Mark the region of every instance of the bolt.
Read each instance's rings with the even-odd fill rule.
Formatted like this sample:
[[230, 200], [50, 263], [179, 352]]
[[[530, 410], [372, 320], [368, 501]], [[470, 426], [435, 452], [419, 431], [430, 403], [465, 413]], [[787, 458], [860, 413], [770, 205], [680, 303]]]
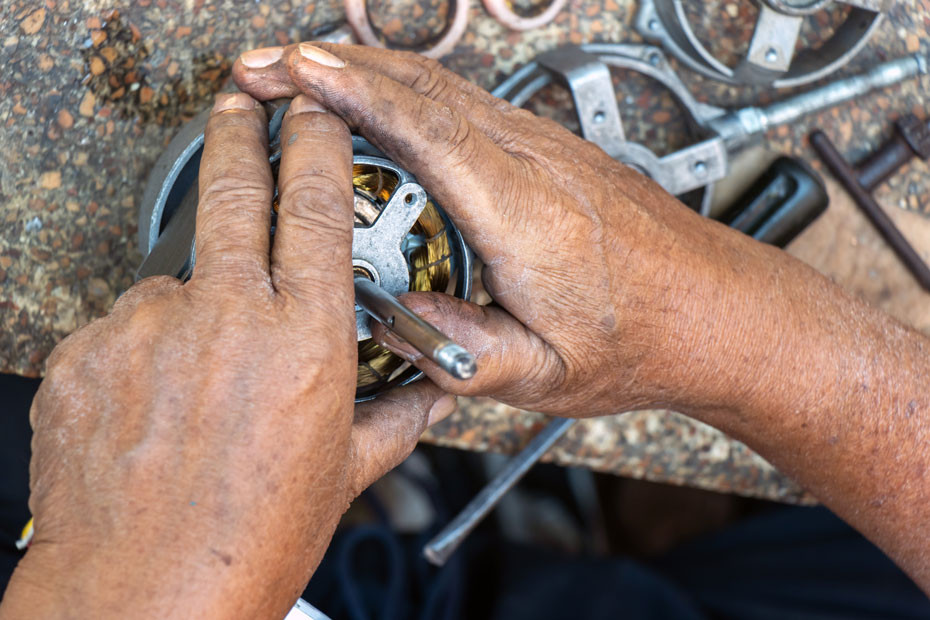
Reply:
[[658, 20], [654, 18], [653, 18], [649, 20], [647, 25], [649, 30], [655, 32], [659, 30], [660, 28], [660, 24]]
[[658, 66], [661, 62], [661, 55], [657, 52], [653, 52], [648, 56], [649, 63], [653, 66]]
[[769, 48], [765, 55], [765, 59], [769, 64], [774, 63], [778, 60], [779, 56], [778, 51], [774, 48]]
[[701, 176], [705, 176], [707, 172], [707, 164], [703, 161], [698, 161], [693, 164], [693, 171], [696, 175]]
[[596, 124], [600, 124], [604, 122], [606, 117], [605, 113], [599, 110], [594, 113], [593, 118], [593, 122]]

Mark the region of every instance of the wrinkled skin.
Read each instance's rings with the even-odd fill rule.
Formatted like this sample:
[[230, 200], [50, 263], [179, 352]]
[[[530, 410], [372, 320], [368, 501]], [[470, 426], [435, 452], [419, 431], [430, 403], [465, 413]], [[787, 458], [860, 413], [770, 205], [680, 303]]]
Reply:
[[517, 406], [561, 415], [590, 416], [646, 406], [669, 406], [704, 421], [749, 444], [889, 553], [926, 590], [930, 591], [930, 484], [922, 474], [930, 465], [930, 341], [861, 302], [787, 254], [694, 214], [655, 184], [554, 123], [508, 105], [432, 62], [413, 54], [322, 44], [263, 49], [237, 60], [233, 76], [240, 88], [259, 99], [304, 94], [311, 96], [417, 176], [453, 218], [486, 266], [483, 279], [497, 307], [483, 308], [436, 293], [408, 293], [403, 301], [478, 355], [478, 373], [470, 382], [454, 382], [383, 329], [376, 337], [417, 364], [442, 388], [460, 394], [488, 395]]
[[281, 202], [276, 236], [270, 248], [269, 215], [273, 185], [267, 158], [267, 121], [260, 105], [245, 94], [222, 97], [208, 125], [200, 178], [195, 273], [187, 284], [165, 276], [144, 280], [122, 295], [109, 315], [74, 333], [55, 349], [30, 415], [34, 431], [30, 508], [35, 518], [36, 539], [14, 577], [2, 615], [18, 616], [15, 592], [35, 588], [39, 598], [23, 608], [27, 617], [60, 617], [62, 608], [75, 617], [126, 617], [135, 608], [152, 617], [283, 617], [309, 579], [343, 511], [359, 492], [410, 453], [441, 391], [427, 381], [354, 410], [357, 353], [351, 266], [352, 197], [350, 133], [343, 122], [308, 100], [286, 118], [280, 176]]
[[763, 255], [774, 250], [749, 242], [689, 211], [651, 181], [555, 123], [516, 108], [417, 54], [319, 44], [312, 53], [329, 50], [348, 63], [345, 68], [331, 67], [303, 58], [296, 46], [282, 48], [279, 60], [263, 68], [249, 68], [240, 60], [233, 69], [238, 86], [261, 100], [307, 93], [344, 118], [353, 127], [416, 176], [451, 215], [484, 264], [483, 283], [499, 307], [483, 308], [439, 294], [407, 294], [403, 301], [478, 354], [478, 375], [466, 383], [456, 382], [382, 329], [375, 332], [384, 344], [421, 366], [439, 385], [460, 394], [488, 395], [518, 407], [562, 415], [594, 416], [646, 406], [669, 405], [688, 408], [717, 402], [717, 361], [703, 369], [690, 364], [687, 374], [670, 367], [705, 353], [700, 342], [707, 320], [727, 324], [731, 311], [723, 301], [727, 281], [739, 271], [744, 252]]
[[[322, 44], [258, 50], [237, 60], [233, 75], [242, 90], [261, 100], [302, 94], [291, 106], [317, 110], [290, 117], [284, 133], [299, 135], [286, 158], [301, 162], [281, 189], [292, 194], [269, 255], [266, 210], [269, 194], [260, 112], [253, 108], [213, 115], [207, 147], [229, 152], [213, 172], [205, 155], [196, 275], [184, 286], [165, 280], [144, 283], [121, 300], [110, 317], [78, 333], [56, 353], [32, 414], [36, 430], [32, 503], [38, 535], [6, 594], [0, 617], [124, 616], [128, 599], [160, 616], [281, 617], [312, 572], [345, 505], [364, 486], [404, 457], [427, 422], [450, 410], [438, 398], [442, 391], [493, 396], [510, 404], [564, 415], [589, 416], [649, 405], [670, 405], [746, 442], [887, 551], [927, 591], [930, 585], [930, 464], [930, 345], [926, 338], [852, 297], [798, 261], [691, 212], [648, 180], [558, 126], [512, 107], [432, 63], [410, 54]], [[355, 357], [351, 318], [349, 126], [416, 175], [446, 209], [485, 264], [484, 281], [497, 305], [483, 308], [436, 293], [408, 294], [403, 301], [478, 355], [478, 374], [467, 382], [453, 381], [384, 330], [376, 337], [423, 368], [432, 379], [352, 412], [351, 391]]]

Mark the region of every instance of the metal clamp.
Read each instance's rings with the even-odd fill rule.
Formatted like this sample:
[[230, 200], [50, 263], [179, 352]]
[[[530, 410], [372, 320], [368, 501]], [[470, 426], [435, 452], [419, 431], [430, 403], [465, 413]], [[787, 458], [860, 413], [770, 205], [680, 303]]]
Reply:
[[[727, 175], [728, 161], [725, 145], [707, 126], [710, 119], [725, 114], [724, 110], [698, 102], [668, 64], [660, 49], [652, 46], [620, 44], [591, 44], [578, 47], [566, 47], [542, 54], [533, 62], [519, 70], [494, 90], [493, 94], [519, 107], [542, 88], [555, 81], [565, 85], [572, 93], [584, 138], [594, 142], [615, 159], [626, 164], [651, 177], [671, 193], [678, 195], [697, 189], [703, 189], [699, 210], [705, 214], [710, 208], [713, 183]], [[647, 146], [626, 140], [610, 73], [610, 67], [626, 69], [646, 75], [667, 88], [687, 115], [691, 125], [704, 138], [697, 143], [675, 153], [660, 158]]]
[[852, 7], [847, 17], [830, 38], [816, 49], [805, 49], [796, 54], [796, 48], [803, 20], [833, 4], [833, 0], [757, 0], [759, 11], [747, 55], [734, 67], [729, 67], [716, 58], [700, 41], [690, 26], [683, 0], [642, 0], [635, 21], [635, 28], [648, 41], [660, 44], [688, 67], [712, 79], [735, 84], [771, 85], [776, 88], [794, 87], [824, 78], [847, 63], [863, 48], [880, 24], [889, 4], [888, 0], [836, 0]]

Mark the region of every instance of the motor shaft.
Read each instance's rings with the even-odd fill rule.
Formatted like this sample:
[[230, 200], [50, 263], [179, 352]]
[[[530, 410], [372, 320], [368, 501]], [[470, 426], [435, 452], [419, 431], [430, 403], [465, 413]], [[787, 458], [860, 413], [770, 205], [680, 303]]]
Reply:
[[472, 378], [477, 370], [474, 356], [462, 347], [451, 340], [432, 325], [401, 304], [395, 297], [384, 290], [374, 282], [364, 277], [355, 277], [356, 303], [370, 315], [456, 379], [465, 380]]

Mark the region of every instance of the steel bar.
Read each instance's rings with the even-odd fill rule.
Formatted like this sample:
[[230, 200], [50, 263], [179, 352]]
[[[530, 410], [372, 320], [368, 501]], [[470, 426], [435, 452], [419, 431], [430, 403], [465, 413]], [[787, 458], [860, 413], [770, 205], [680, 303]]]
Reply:
[[560, 418], [552, 421], [537, 435], [533, 438], [521, 452], [507, 463], [502, 471], [479, 492], [459, 514], [424, 547], [423, 554], [433, 565], [442, 566], [466, 538], [509, 490], [513, 488], [561, 436], [578, 420], [569, 418]]
[[805, 115], [831, 107], [863, 95], [873, 90], [886, 87], [916, 76], [928, 74], [928, 58], [919, 54], [914, 54], [880, 64], [863, 74], [843, 79], [780, 101], [766, 107], [748, 107], [731, 112], [709, 122], [709, 126], [721, 136], [730, 147], [741, 144], [753, 135], [764, 132], [772, 127], [794, 122]]

